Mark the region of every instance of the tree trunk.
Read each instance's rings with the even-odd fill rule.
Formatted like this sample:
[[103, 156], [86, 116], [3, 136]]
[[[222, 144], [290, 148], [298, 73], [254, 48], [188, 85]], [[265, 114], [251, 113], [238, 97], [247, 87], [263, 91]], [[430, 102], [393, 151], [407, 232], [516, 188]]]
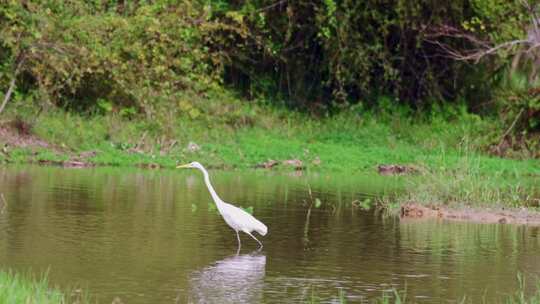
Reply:
[[15, 69], [13, 77], [11, 81], [7, 92], [1, 105], [0, 106], [0, 114], [1, 114], [10, 98], [12, 94], [15, 87], [17, 75], [18, 75], [21, 66], [22, 66], [24, 59], [23, 57], [18, 63], [16, 69]]

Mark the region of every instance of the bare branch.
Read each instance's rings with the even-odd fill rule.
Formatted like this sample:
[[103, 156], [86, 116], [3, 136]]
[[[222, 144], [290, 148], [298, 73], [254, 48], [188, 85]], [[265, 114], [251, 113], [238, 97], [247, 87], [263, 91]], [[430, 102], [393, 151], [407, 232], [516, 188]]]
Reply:
[[13, 91], [14, 87], [15, 87], [15, 83], [16, 77], [14, 76], [11, 81], [7, 92], [5, 96], [1, 106], [0, 107], [0, 114], [1, 114], [5, 106], [9, 100]]
[[481, 58], [487, 55], [489, 55], [501, 49], [509, 49], [514, 46], [520, 44], [524, 44], [530, 42], [527, 40], [515, 40], [507, 42], [506, 42], [493, 47], [487, 50], [481, 52], [477, 54], [474, 54], [470, 56], [471, 59], [475, 58], [475, 63], [478, 63]]
[[25, 59], [23, 56], [19, 61], [15, 70], [11, 81], [3, 101], [1, 105], [0, 106], [0, 114], [1, 114], [10, 98], [12, 94], [15, 87], [17, 77], [21, 67]]
[[535, 49], [539, 47], [540, 47], [540, 42], [538, 43], [537, 43], [529, 47], [525, 52], [528, 53], [532, 52]]
[[[525, 29], [527, 36], [521, 39], [517, 39], [496, 44], [488, 40], [484, 40], [480, 38], [474, 33], [448, 25], [443, 25], [436, 27], [431, 27], [425, 35], [424, 41], [436, 45], [441, 48], [448, 57], [456, 60], [465, 61], [470, 61], [477, 63], [483, 58], [487, 56], [497, 54], [501, 51], [507, 51], [519, 58], [521, 54], [525, 54], [529, 58], [540, 58], [540, 53], [536, 52], [540, 45], [540, 19], [537, 13], [537, 6], [530, 5], [527, 0], [518, 0], [521, 4], [528, 12], [531, 18], [529, 26]], [[446, 43], [450, 39], [468, 43], [468, 46], [461, 49], [452, 45], [451, 43]]]
[[[530, 39], [521, 39], [509, 41], [497, 45], [493, 45], [485, 41], [481, 40], [470, 34], [465, 33], [465, 32], [453, 29], [452, 31], [447, 31], [432, 33], [425, 36], [428, 38], [423, 41], [437, 45], [447, 53], [450, 58], [462, 61], [473, 61], [477, 63], [485, 56], [493, 54], [500, 50], [508, 50], [517, 45], [525, 45], [530, 44]], [[432, 38], [445, 37], [463, 39], [471, 43], [476, 48], [466, 51], [458, 50], [452, 47], [448, 44], [446, 44], [437, 39]], [[530, 50], [537, 47], [537, 45], [533, 45], [528, 49]]]
[[523, 113], [525, 109], [526, 108], [522, 108], [516, 116], [511, 125], [510, 126], [501, 137], [501, 139], [498, 145], [498, 147], [501, 147], [505, 139], [510, 133], [515, 126], [519, 119]]
[[433, 42], [433, 38], [437, 39], [441, 37], [456, 38], [463, 39], [473, 44], [473, 45], [477, 45], [481, 47], [487, 48], [491, 47], [491, 43], [486, 40], [482, 40], [475, 36], [462, 30], [456, 28], [452, 26], [447, 25], [443, 25], [437, 27], [433, 29], [425, 35], [427, 42]]
[[265, 7], [261, 8], [256, 11], [257, 12], [265, 11], [277, 6], [281, 5], [289, 1], [287, 0], [281, 0], [269, 5]]

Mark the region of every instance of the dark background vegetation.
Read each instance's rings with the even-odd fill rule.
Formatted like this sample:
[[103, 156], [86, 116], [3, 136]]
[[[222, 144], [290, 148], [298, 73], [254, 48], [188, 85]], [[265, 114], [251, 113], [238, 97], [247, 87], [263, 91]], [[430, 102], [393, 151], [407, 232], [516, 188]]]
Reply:
[[536, 69], [539, 64], [538, 8], [532, 0], [466, 0], [448, 1], [368, 0], [364, 1], [342, 0], [257, 0], [235, 1], [212, 0], [174, 1], [167, 0], [145, 1], [19, 1], [3, 0], [0, 5], [0, 80], [2, 109], [8, 102], [31, 105], [41, 110], [53, 107], [89, 114], [114, 112], [129, 119], [143, 117], [160, 121], [165, 113], [196, 117], [213, 113], [207, 107], [225, 90], [237, 91], [247, 101], [262, 101], [319, 116], [357, 109], [406, 108], [407, 115], [451, 108], [446, 105], [464, 105], [469, 112], [499, 117], [504, 124], [504, 133], [494, 141], [498, 147], [516, 144], [529, 150], [538, 148], [538, 133], [540, 129], [540, 86]]

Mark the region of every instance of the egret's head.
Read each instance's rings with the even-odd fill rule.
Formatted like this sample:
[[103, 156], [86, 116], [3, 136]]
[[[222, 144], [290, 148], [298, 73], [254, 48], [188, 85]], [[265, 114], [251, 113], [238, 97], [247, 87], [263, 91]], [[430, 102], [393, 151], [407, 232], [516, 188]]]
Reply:
[[180, 165], [175, 168], [194, 168], [201, 169], [204, 167], [198, 162], [195, 161], [184, 165]]

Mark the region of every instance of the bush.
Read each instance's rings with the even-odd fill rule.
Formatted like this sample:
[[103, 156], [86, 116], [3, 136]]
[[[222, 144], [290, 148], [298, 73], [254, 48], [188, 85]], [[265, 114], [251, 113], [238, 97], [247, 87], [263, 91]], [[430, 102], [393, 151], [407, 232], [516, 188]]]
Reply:
[[514, 72], [506, 76], [501, 86], [496, 92], [496, 98], [499, 116], [505, 131], [498, 137], [497, 141], [492, 147], [492, 151], [499, 155], [515, 155], [515, 151], [527, 152], [526, 157], [540, 157], [540, 80], [531, 82], [525, 74], [518, 72]]
[[158, 107], [177, 109], [178, 95], [184, 91], [202, 94], [218, 80], [219, 70], [219, 60], [205, 47], [204, 32], [209, 23], [204, 7], [195, 1], [182, 1], [174, 5], [168, 1], [142, 2], [138, 4], [122, 4], [125, 2], [105, 1], [101, 5], [78, 1], [64, 2], [60, 1], [32, 2], [8, 1], [0, 10], [0, 41], [1, 80], [4, 85], [12, 77], [17, 77], [20, 91], [39, 91], [41, 100], [57, 105], [78, 110], [123, 111], [130, 114], [135, 110], [152, 117]]
[[524, 36], [523, 20], [527, 18], [519, 1], [490, 0], [444, 1], [416, 1], [396, 0], [383, 2], [374, 0], [364, 1], [352, 1], [336, 0], [277, 2], [270, 0], [246, 0], [227, 6], [216, 6], [222, 8], [213, 17], [229, 27], [220, 27], [212, 40], [215, 48], [221, 47], [229, 59], [226, 71], [226, 80], [252, 98], [261, 93], [272, 94], [299, 108], [308, 109], [322, 105], [329, 106], [360, 102], [377, 106], [378, 96], [385, 95], [395, 97], [394, 102], [407, 103], [417, 108], [428, 108], [435, 101], [453, 101], [471, 92], [478, 92], [472, 102], [481, 103], [490, 98], [485, 89], [487, 81], [497, 63], [491, 62], [474, 66], [452, 59], [441, 45], [465, 51], [470, 44], [463, 40], [448, 38], [445, 31], [449, 28], [476, 35], [479, 41], [502, 41]]

